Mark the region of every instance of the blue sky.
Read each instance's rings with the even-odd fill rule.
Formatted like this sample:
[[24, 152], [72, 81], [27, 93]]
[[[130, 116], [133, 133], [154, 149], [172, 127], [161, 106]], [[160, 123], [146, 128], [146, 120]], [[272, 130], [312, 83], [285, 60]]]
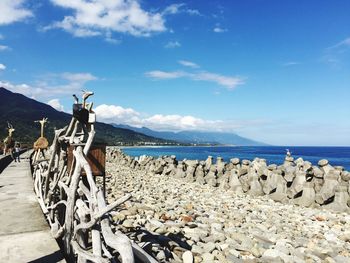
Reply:
[[277, 145], [350, 145], [350, 0], [322, 0], [295, 1], [261, 0], [227, 1], [194, 1], [83, 0], [0, 0], [0, 86], [27, 95], [61, 110], [70, 111], [73, 93], [79, 94], [81, 89], [94, 90], [95, 110], [100, 121], [145, 126], [158, 130], [203, 130], [235, 132], [243, 136]]

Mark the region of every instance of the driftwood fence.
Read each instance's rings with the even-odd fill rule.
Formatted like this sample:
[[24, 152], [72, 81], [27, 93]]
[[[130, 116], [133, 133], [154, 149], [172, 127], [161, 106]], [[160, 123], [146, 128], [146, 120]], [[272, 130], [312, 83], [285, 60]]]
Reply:
[[73, 262], [113, 262], [132, 263], [136, 261], [141, 262], [157, 262], [125, 235], [119, 231], [113, 232], [111, 226], [109, 212], [119, 207], [130, 198], [130, 194], [125, 195], [111, 204], [106, 204], [102, 188], [95, 183], [91, 167], [87, 159], [93, 143], [95, 135], [94, 127], [96, 120], [95, 114], [92, 109], [92, 103], [87, 103], [87, 99], [94, 93], [84, 91], [82, 104], [77, 99], [73, 105], [73, 116], [70, 125], [56, 131], [52, 145], [44, 154], [34, 153], [32, 160], [32, 167], [34, 183], [34, 189], [42, 209], [51, 228], [52, 234], [62, 246], [67, 259]]

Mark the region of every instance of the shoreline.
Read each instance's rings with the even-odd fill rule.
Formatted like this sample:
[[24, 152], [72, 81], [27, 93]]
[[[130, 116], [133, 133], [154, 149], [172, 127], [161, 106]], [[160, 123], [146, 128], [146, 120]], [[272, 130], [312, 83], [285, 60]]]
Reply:
[[[252, 262], [305, 262], [311, 258], [319, 262], [343, 262], [350, 259], [350, 252], [348, 243], [350, 239], [349, 224], [349, 205], [339, 200], [339, 196], [345, 197], [344, 185], [334, 193], [326, 186], [332, 186], [333, 177], [339, 174], [343, 183], [349, 186], [350, 174], [333, 169], [326, 161], [321, 162], [319, 168], [315, 168], [312, 179], [320, 183], [317, 193], [323, 193], [314, 196], [310, 194], [313, 188], [310, 182], [301, 178], [311, 178], [306, 171], [311, 168], [307, 161], [303, 162], [286, 158], [286, 164], [280, 167], [268, 166], [259, 160], [247, 161], [233, 160], [225, 165], [220, 159], [216, 162], [198, 162], [191, 160], [179, 161], [171, 157], [154, 158], [145, 156], [138, 160], [120, 151], [108, 149], [108, 168], [110, 176], [108, 184], [108, 197], [111, 203], [127, 192], [133, 192], [133, 199], [124, 210], [114, 214], [113, 218], [122, 225], [119, 229], [141, 246], [155, 244], [147, 251], [160, 262], [244, 262], [248, 259]], [[330, 194], [335, 196], [333, 203], [320, 205], [316, 202], [324, 202], [322, 198], [327, 198]], [[188, 258], [194, 261], [183, 261]], [[301, 196], [296, 195], [301, 192]]]
[[301, 158], [294, 159], [289, 153], [285, 156], [283, 164], [278, 165], [275, 163], [268, 164], [265, 159], [257, 158], [251, 160], [236, 158], [232, 158], [226, 163], [222, 157], [213, 158], [210, 154], [207, 159], [201, 161], [190, 159], [177, 160], [175, 155], [168, 155], [156, 157], [144, 155], [138, 157], [134, 157], [125, 153], [120, 149], [109, 149], [111, 155], [118, 159], [122, 159], [124, 163], [128, 163], [135, 169], [142, 170], [153, 173], [173, 176], [176, 178], [184, 178], [188, 181], [225, 189], [233, 189], [239, 193], [246, 193], [256, 196], [260, 196], [265, 195], [278, 202], [297, 202], [297, 204], [308, 207], [333, 207], [333, 210], [344, 211], [350, 212], [350, 172], [346, 170], [343, 166], [332, 166], [327, 159], [322, 159], [315, 165], [308, 161]]
[[117, 145], [109, 146], [108, 147], [129, 148], [153, 148], [174, 147], [251, 147], [264, 148], [262, 147], [271, 148], [277, 148], [281, 147], [292, 148], [350, 148], [350, 146], [319, 146], [321, 145], [315, 146], [307, 146], [303, 145], [301, 146], [281, 145], [265, 145], [255, 146], [237, 145], [225, 144], [221, 144], [219, 145], [148, 145], [139, 145], [125, 146], [121, 146]]
[[122, 149], [123, 148], [178, 148], [201, 147], [209, 147], [207, 148], [216, 147], [257, 147], [255, 146], [245, 146], [227, 145], [161, 145], [149, 146], [143, 145], [145, 146], [108, 146], [111, 147], [117, 147]]
[[[134, 157], [138, 157], [145, 155], [156, 157], [175, 155], [178, 159], [190, 159], [204, 161], [208, 156], [221, 157], [226, 161], [228, 161], [233, 158], [246, 159], [252, 161], [256, 158], [265, 159], [268, 164], [282, 165], [284, 161], [285, 149], [289, 148], [296, 159], [301, 158], [312, 163], [312, 165], [316, 165], [322, 159], [327, 159], [333, 166], [341, 166], [346, 170], [350, 171], [350, 147], [326, 147], [304, 146], [300, 147], [278, 146], [197, 146], [127, 146], [123, 147], [113, 146], [116, 150], [118, 148], [122, 150], [126, 153]], [[221, 150], [215, 150], [223, 148]]]

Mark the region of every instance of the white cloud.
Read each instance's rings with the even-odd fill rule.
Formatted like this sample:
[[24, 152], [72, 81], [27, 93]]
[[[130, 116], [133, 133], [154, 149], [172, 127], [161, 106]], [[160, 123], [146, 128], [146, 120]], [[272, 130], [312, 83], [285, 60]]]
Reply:
[[0, 51], [5, 51], [10, 50], [10, 47], [4, 45], [0, 45]]
[[297, 65], [302, 64], [299, 62], [294, 61], [290, 61], [283, 64], [284, 68], [285, 67]]
[[184, 66], [194, 68], [199, 68], [199, 65], [193, 62], [185, 60], [179, 60], [178, 63]]
[[35, 88], [31, 86], [24, 83], [22, 84], [13, 84], [9, 82], [4, 81], [0, 81], [0, 86], [9, 90], [16, 93], [20, 93], [26, 96], [33, 98], [36, 96], [34, 95], [40, 94], [44, 92], [44, 90], [40, 88]]
[[221, 33], [226, 32], [229, 30], [219, 27], [220, 26], [216, 26], [215, 28], [214, 26], [213, 32], [217, 33]]
[[155, 79], [174, 79], [186, 76], [187, 74], [187, 73], [180, 71], [168, 72], [156, 70], [154, 71], [147, 72], [144, 74], [148, 77]]
[[155, 71], [146, 72], [145, 75], [150, 78], [158, 80], [171, 79], [186, 77], [192, 80], [199, 81], [204, 81], [213, 82], [230, 90], [234, 89], [235, 88], [239, 85], [245, 84], [243, 78], [230, 76], [226, 76], [214, 73], [207, 72], [203, 71], [196, 72], [194, 73], [179, 71], [166, 72], [166, 71], [155, 70]]
[[104, 40], [109, 43], [114, 44], [120, 44], [121, 42], [121, 40], [113, 38], [109, 38], [107, 36]]
[[85, 83], [89, 81], [96, 80], [97, 80], [97, 77], [96, 77], [90, 73], [72, 73], [66, 72], [61, 75], [63, 79], [70, 80], [68, 81], [74, 82]]
[[143, 122], [144, 126], [155, 129], [160, 130], [169, 130], [173, 131], [188, 130], [200, 130], [206, 127], [212, 121], [205, 121], [199, 118], [187, 115], [188, 116], [174, 115], [167, 115], [157, 114], [147, 118], [143, 119]]
[[321, 61], [322, 61], [328, 64], [332, 67], [334, 68], [338, 68], [342, 67], [343, 64], [349, 61], [349, 57], [348, 56], [350, 53], [350, 37], [347, 38], [339, 42], [334, 45], [324, 49], [324, 53], [322, 57], [321, 56]]
[[60, 28], [72, 34], [73, 36], [78, 37], [90, 37], [97, 36], [101, 35], [101, 32], [92, 29], [80, 27], [76, 25], [75, 26], [74, 18], [70, 17], [65, 17], [62, 21], [56, 22], [50, 25], [43, 28], [44, 31], [56, 28]]
[[142, 0], [77, 0], [50, 0], [52, 4], [62, 8], [67, 9], [69, 13], [60, 19], [40, 29], [44, 31], [54, 29], [61, 29], [71, 34], [76, 37], [89, 37], [102, 36], [108, 42], [116, 44], [121, 41], [112, 37], [112, 33], [121, 33], [141, 37], [148, 37], [156, 33], [160, 33], [169, 30], [165, 25], [166, 20], [166, 16], [181, 13], [185, 13], [191, 15], [202, 15], [197, 9], [187, 8], [185, 3], [172, 4], [168, 6], [162, 11], [147, 11], [141, 7]]
[[349, 37], [345, 39], [332, 46], [327, 48], [328, 49], [334, 49], [346, 47], [350, 47], [350, 37]]
[[171, 5], [166, 7], [162, 13], [164, 14], [162, 15], [172, 14], [176, 14], [180, 12], [181, 11], [180, 9], [186, 5], [184, 3], [180, 3], [178, 4], [171, 4]]
[[170, 49], [170, 48], [174, 48], [181, 47], [181, 43], [177, 41], [170, 41], [163, 47]]
[[64, 17], [62, 21], [57, 21], [43, 29], [47, 30], [55, 28], [60, 28], [72, 34], [77, 37], [89, 37], [110, 34], [110, 32], [115, 32], [129, 34], [135, 36], [149, 36], [154, 33], [166, 31], [164, 16], [160, 13], [155, 13], [149, 12], [143, 9], [142, 8], [137, 0], [107, 0], [99, 1], [81, 0], [77, 1], [59, 0], [50, 0], [55, 5], [63, 8], [72, 10], [71, 14]]
[[46, 103], [55, 109], [59, 111], [64, 111], [64, 108], [62, 104], [61, 106], [59, 99], [54, 99], [50, 100]]
[[192, 78], [195, 80], [207, 81], [216, 83], [220, 85], [225, 87], [230, 90], [235, 88], [239, 85], [244, 84], [244, 82], [242, 78], [236, 77], [226, 76], [218, 74], [207, 72], [200, 72], [202, 73], [197, 73], [192, 75]]
[[163, 15], [167, 15], [172, 14], [170, 15], [181, 13], [186, 13], [190, 15], [196, 15], [200, 16], [202, 14], [196, 9], [191, 9], [186, 7], [186, 4], [182, 3], [177, 3], [179, 4], [171, 4], [170, 6], [166, 7], [162, 13]]
[[130, 108], [124, 108], [120, 106], [102, 104], [102, 105], [97, 106], [94, 110], [96, 113], [97, 117], [99, 121], [103, 121], [108, 123], [125, 124], [134, 125], [138, 125], [141, 121], [139, 118], [139, 113], [134, 110]]
[[0, 70], [5, 70], [6, 68], [6, 66], [5, 65], [0, 63]]
[[13, 23], [19, 21], [21, 21], [29, 17], [33, 16], [33, 14], [30, 10], [25, 8], [24, 5], [26, 1], [27, 0], [1, 0], [0, 3], [0, 25], [4, 25]]
[[62, 74], [52, 74], [44, 78], [46, 79], [38, 81], [34, 84], [14, 84], [10, 82], [4, 81], [0, 81], [0, 87], [3, 87], [13, 92], [20, 93], [31, 98], [39, 99], [56, 98], [61, 96], [65, 96], [75, 94], [80, 94], [86, 83], [90, 81], [97, 80], [98, 78], [89, 73], [69, 73], [67, 72]]
[[200, 10], [194, 9], [187, 9], [187, 13], [191, 15], [196, 15], [201, 16], [202, 14], [198, 11]]
[[112, 33], [111, 32], [107, 32], [105, 36], [105, 39], [104, 40], [109, 43], [114, 44], [120, 44], [121, 42], [121, 40], [120, 39], [116, 39], [112, 37]]
[[96, 113], [98, 120], [104, 122], [108, 123], [125, 124], [137, 127], [146, 127], [157, 130], [164, 131], [198, 130], [209, 131], [233, 131], [250, 122], [231, 121], [215, 120], [206, 120], [189, 115], [184, 116], [176, 114], [167, 115], [161, 114], [156, 114], [149, 116], [145, 114], [142, 114], [131, 108], [124, 108], [120, 106], [103, 104], [98, 106], [94, 110]]

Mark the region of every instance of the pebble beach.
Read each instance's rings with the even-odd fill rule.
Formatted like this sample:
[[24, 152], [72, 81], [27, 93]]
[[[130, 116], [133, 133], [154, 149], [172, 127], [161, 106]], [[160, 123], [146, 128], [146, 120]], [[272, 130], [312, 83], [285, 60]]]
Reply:
[[[335, 205], [338, 201], [334, 198], [328, 205], [329, 198], [321, 186], [311, 202], [295, 202], [297, 193], [291, 198], [287, 198], [300, 171], [316, 171], [316, 167], [312, 168], [303, 163], [302, 169], [294, 170], [294, 176], [291, 184], [287, 184], [286, 198], [274, 200], [270, 189], [268, 194], [263, 194], [268, 177], [262, 181], [263, 175], [259, 176], [258, 180], [262, 190], [261, 194], [251, 191], [255, 182], [249, 178], [250, 186], [244, 190], [244, 179], [240, 180], [243, 191], [229, 184], [232, 178], [225, 183], [223, 177], [237, 168], [232, 162], [223, 164], [224, 169], [219, 172], [221, 163], [209, 164], [216, 168], [215, 177], [217, 183], [200, 182], [195, 172], [200, 165], [206, 165], [203, 161], [196, 164], [194, 170], [184, 163], [168, 161], [175, 159], [167, 157], [157, 159], [144, 157], [138, 160], [124, 154], [119, 149], [109, 148], [107, 154], [107, 199], [110, 203], [127, 193], [131, 193], [132, 197], [121, 210], [112, 213], [115, 229], [126, 233], [130, 239], [137, 243], [159, 262], [308, 262], [350, 262], [350, 216], [347, 207]], [[339, 187], [332, 190], [334, 195], [349, 185], [347, 178], [348, 173], [340, 168], [321, 169], [324, 183], [331, 172], [338, 175]], [[301, 184], [306, 188], [310, 182], [318, 179], [314, 176], [310, 181], [304, 173], [306, 180]], [[176, 176], [178, 165], [182, 164], [183, 176]], [[274, 167], [261, 174], [267, 174], [269, 170], [275, 172], [288, 168]], [[293, 159], [289, 158], [291, 167], [298, 167]], [[247, 176], [251, 173], [253, 169], [248, 169]], [[191, 173], [193, 178], [189, 178], [187, 171]], [[208, 177], [210, 168], [203, 178]], [[247, 166], [254, 167], [254, 161]], [[238, 171], [242, 170], [241, 161]], [[161, 170], [157, 164], [162, 163]], [[323, 202], [322, 196], [327, 199]], [[295, 190], [299, 188], [294, 184]], [[283, 177], [288, 176], [283, 172]]]

